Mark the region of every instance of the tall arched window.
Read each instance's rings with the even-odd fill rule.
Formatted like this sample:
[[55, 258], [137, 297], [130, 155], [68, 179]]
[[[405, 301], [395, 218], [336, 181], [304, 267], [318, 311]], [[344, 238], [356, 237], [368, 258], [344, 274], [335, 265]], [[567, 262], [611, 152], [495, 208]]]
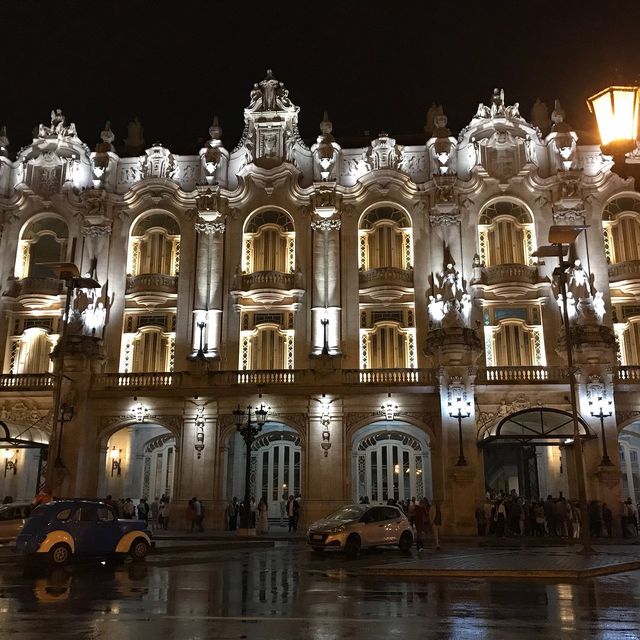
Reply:
[[68, 260], [68, 251], [69, 231], [66, 222], [61, 218], [51, 215], [37, 216], [26, 225], [21, 235], [18, 247], [16, 263], [16, 277], [20, 278], [35, 277], [54, 277], [53, 271], [49, 268], [41, 265], [48, 262], [64, 262]]
[[484, 309], [485, 353], [487, 366], [546, 366], [546, 359], [540, 310], [537, 305], [522, 307], [500, 307], [492, 306]]
[[640, 199], [630, 196], [623, 196], [615, 199], [608, 203], [603, 212], [603, 227], [606, 253], [608, 262], [613, 264], [640, 260]]
[[360, 365], [362, 369], [415, 368], [415, 330], [411, 328], [403, 328], [400, 323], [383, 321], [375, 324], [372, 329], [361, 329], [361, 361]]
[[179, 272], [180, 252], [180, 232], [178, 222], [168, 214], [159, 212], [146, 215], [139, 219], [132, 227], [129, 243], [128, 262], [128, 273], [133, 276], [145, 274], [160, 274], [170, 276], [177, 276]]
[[55, 343], [55, 339], [44, 328], [32, 327], [27, 329], [19, 336], [12, 339], [9, 367], [9, 372], [14, 374], [35, 373], [45, 373], [53, 370], [53, 364], [50, 358], [51, 351]]
[[249, 219], [246, 225], [243, 239], [244, 243], [242, 262], [242, 269], [244, 273], [253, 273], [263, 271], [276, 271], [286, 273], [295, 273], [295, 232], [293, 222], [286, 213], [275, 210], [266, 210], [257, 213]]
[[259, 324], [253, 331], [241, 331], [240, 369], [245, 370], [270, 370], [293, 369], [294, 349], [293, 330], [282, 330], [279, 325], [272, 323]]
[[533, 222], [530, 214], [522, 206], [510, 201], [498, 201], [488, 206], [481, 212], [479, 220], [479, 254], [482, 264], [488, 267], [503, 264], [530, 264], [534, 243], [534, 235]]
[[365, 270], [389, 267], [403, 269], [411, 269], [413, 264], [411, 223], [409, 217], [403, 212], [397, 209], [389, 207], [379, 207], [369, 211], [362, 217], [359, 227], [359, 251], [360, 255], [359, 264], [361, 270]]

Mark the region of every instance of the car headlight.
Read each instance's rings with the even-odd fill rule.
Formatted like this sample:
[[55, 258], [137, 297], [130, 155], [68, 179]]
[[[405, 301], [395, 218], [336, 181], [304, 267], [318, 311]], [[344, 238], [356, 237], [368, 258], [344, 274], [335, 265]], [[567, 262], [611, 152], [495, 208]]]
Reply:
[[343, 525], [339, 525], [341, 526], [334, 527], [330, 529], [327, 530], [328, 532], [333, 534], [335, 533], [339, 533], [345, 530], [346, 527]]

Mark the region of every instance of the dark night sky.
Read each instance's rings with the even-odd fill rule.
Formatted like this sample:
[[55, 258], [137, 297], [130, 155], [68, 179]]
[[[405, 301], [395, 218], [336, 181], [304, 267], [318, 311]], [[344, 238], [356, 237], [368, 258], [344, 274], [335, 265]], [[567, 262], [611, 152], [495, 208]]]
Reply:
[[286, 85], [295, 104], [301, 107], [300, 130], [307, 142], [316, 136], [323, 109], [329, 110], [337, 139], [383, 130], [398, 136], [407, 134], [421, 141], [425, 113], [432, 101], [442, 102], [455, 133], [470, 120], [480, 101], [487, 102], [493, 86], [504, 87], [508, 105], [519, 100], [524, 117], [538, 94], [551, 107], [558, 96], [567, 112], [567, 120], [579, 129], [593, 126], [583, 99], [606, 84], [637, 82], [640, 71], [638, 36], [640, 4], [637, 0], [543, 2], [426, 0], [419, 2], [273, 0], [269, 2], [225, 1], [108, 0], [101, 2], [4, 0], [0, 8], [1, 122], [7, 124], [12, 153], [30, 141], [30, 130], [40, 121], [48, 122], [50, 108], [60, 106], [69, 120], [76, 121], [80, 137], [93, 148], [105, 120], [110, 118], [118, 145], [126, 133], [126, 123], [138, 114], [148, 144], [159, 140], [176, 153], [196, 153], [214, 114], [220, 115], [226, 148], [233, 149], [242, 132], [242, 116], [253, 83], [262, 79], [268, 66]]

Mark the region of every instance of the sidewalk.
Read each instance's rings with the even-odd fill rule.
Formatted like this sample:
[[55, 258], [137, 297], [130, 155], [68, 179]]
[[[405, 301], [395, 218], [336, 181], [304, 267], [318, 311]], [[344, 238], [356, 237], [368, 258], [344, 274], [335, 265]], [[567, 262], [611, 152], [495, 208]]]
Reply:
[[355, 574], [361, 576], [390, 576], [422, 578], [473, 578], [478, 579], [495, 578], [518, 579], [582, 579], [640, 569], [640, 547], [632, 545], [599, 545], [595, 547], [596, 553], [587, 555], [580, 552], [580, 547], [531, 547], [499, 550], [478, 547], [474, 548], [467, 547], [447, 549], [446, 545], [441, 551], [426, 548], [419, 557], [413, 549], [413, 558], [391, 564], [371, 566], [357, 570]]

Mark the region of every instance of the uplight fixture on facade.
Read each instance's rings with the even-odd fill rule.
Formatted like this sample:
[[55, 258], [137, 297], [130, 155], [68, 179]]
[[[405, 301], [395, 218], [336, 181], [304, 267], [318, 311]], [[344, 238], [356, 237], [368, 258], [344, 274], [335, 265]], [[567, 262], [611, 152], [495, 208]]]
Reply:
[[399, 408], [398, 405], [393, 402], [391, 398], [391, 392], [389, 392], [387, 401], [381, 405], [381, 409], [384, 415], [386, 420], [391, 421], [395, 420]]
[[[15, 476], [17, 472], [17, 461], [13, 460], [14, 454], [10, 448], [5, 448], [3, 452], [3, 456], [5, 461], [4, 476], [6, 477], [8, 471], [12, 471]], [[15, 454], [17, 457], [17, 451], [16, 449]]]
[[111, 476], [113, 477], [115, 472], [117, 472], [117, 476], [121, 476], [121, 449], [117, 450], [114, 445], [110, 453], [111, 463]]
[[629, 86], [611, 86], [588, 98], [587, 103], [590, 110], [596, 117], [602, 145], [606, 145], [613, 142], [629, 140], [635, 140], [638, 133], [638, 116], [640, 93], [639, 87]]

